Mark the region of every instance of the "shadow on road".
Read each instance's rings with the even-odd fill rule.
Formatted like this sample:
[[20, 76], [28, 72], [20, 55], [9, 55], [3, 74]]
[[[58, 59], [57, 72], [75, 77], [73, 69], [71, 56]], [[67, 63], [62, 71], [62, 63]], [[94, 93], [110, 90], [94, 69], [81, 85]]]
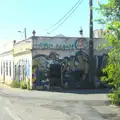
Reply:
[[105, 94], [109, 93], [109, 90], [107, 89], [98, 89], [90, 90], [92, 89], [89, 89], [85, 90], [66, 90], [65, 93], [69, 93], [80, 94]]
[[55, 92], [66, 93], [79, 94], [105, 94], [109, 93], [110, 90], [108, 89], [86, 89], [72, 90], [64, 90], [60, 88], [55, 88], [52, 90], [47, 92]]

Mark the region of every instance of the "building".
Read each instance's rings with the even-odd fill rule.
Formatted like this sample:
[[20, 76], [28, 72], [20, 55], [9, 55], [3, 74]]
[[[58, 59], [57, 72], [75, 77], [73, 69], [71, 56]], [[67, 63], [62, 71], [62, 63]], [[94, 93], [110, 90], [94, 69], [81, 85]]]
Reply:
[[14, 58], [13, 56], [14, 66], [14, 80], [17, 80], [21, 82], [22, 80], [26, 80], [27, 82], [30, 81], [30, 85], [32, 86], [32, 82], [31, 84], [32, 78], [32, 50], [31, 52], [32, 48], [32, 40], [33, 39], [29, 38], [28, 39], [20, 41], [15, 43], [13, 47], [13, 54]]
[[0, 82], [4, 83], [9, 84], [12, 82], [13, 78], [13, 54], [12, 50], [13, 48], [13, 42], [9, 42], [5, 44], [2, 44], [0, 47]]
[[97, 29], [93, 31], [94, 38], [102, 38], [103, 29]]
[[[5, 44], [7, 45], [2, 48], [1, 47], [0, 60], [1, 64], [0, 75], [0, 80], [8, 84], [10, 84], [12, 80], [16, 80], [21, 81], [23, 80], [30, 81], [30, 86], [35, 89], [45, 85], [46, 81], [50, 81], [48, 74], [49, 73], [51, 73], [51, 65], [56, 66], [53, 68], [57, 68], [59, 69], [54, 70], [54, 74], [56, 74], [60, 77], [59, 84], [60, 85], [61, 84], [68, 85], [68, 80], [66, 83], [64, 72], [67, 71], [73, 70], [77, 68], [79, 71], [78, 76], [72, 81], [76, 81], [77, 82], [73, 84], [79, 83], [80, 86], [82, 86], [83, 82], [87, 82], [88, 72], [88, 47], [89, 47], [88, 43], [89, 39], [87, 38], [72, 37], [56, 36], [52, 37], [38, 36], [34, 36], [24, 40], [15, 43], [11, 43], [11, 44], [11, 47], [6, 47], [8, 46], [10, 46], [10, 44]], [[98, 55], [105, 53], [106, 51], [100, 51], [96, 48], [100, 45], [98, 44], [102, 44], [106, 41], [96, 38], [94, 40], [94, 52], [97, 56]], [[61, 66], [61, 69], [58, 68]]]
[[[58, 37], [60, 36], [49, 37], [35, 36], [34, 38], [33, 36], [32, 47], [32, 84], [35, 86], [41, 86], [40, 80], [41, 81], [47, 81], [47, 77], [43, 75], [50, 70], [50, 64], [54, 64], [54, 65], [59, 63], [60, 64], [64, 63], [64, 67], [63, 65], [64, 71], [62, 68], [61, 73], [63, 73], [68, 69], [73, 70], [77, 68], [80, 71], [77, 73], [77, 77], [75, 79], [76, 83], [79, 83], [82, 88], [84, 82], [86, 84], [88, 81], [88, 58], [89, 38], [70, 37]], [[107, 52], [107, 50], [105, 50], [101, 51], [97, 49], [99, 45], [105, 43], [105, 40], [103, 40], [99, 38], [95, 38], [94, 41], [94, 51], [95, 55], [101, 55]], [[62, 83], [65, 84], [68, 84], [68, 80], [67, 82], [64, 79], [64, 75], [62, 76], [63, 80]], [[59, 69], [53, 71], [58, 73]], [[78, 82], [81, 81], [81, 83]], [[61, 84], [61, 82], [58, 83]], [[72, 85], [74, 84], [73, 82]], [[80, 74], [81, 72], [81, 76]], [[58, 76], [60, 76], [59, 74]], [[57, 79], [56, 77], [55, 79]]]

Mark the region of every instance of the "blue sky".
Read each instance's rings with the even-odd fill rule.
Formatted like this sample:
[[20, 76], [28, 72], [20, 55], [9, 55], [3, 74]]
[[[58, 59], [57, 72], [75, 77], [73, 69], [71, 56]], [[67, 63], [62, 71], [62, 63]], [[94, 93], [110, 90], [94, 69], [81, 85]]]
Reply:
[[[13, 39], [19, 40], [24, 38], [23, 35], [23, 34], [18, 33], [19, 30], [23, 31], [24, 27], [28, 28], [27, 29], [27, 37], [30, 37], [32, 34], [32, 30], [35, 29], [37, 35], [41, 36], [42, 35], [46, 35], [45, 29], [46, 29], [55, 23], [64, 15], [68, 12], [71, 7], [79, 0], [2, 0], [0, 4], [0, 16], [1, 14], [0, 21], [0, 41], [11, 40], [15, 40]], [[54, 36], [52, 35], [62, 34], [66, 36], [79, 36], [79, 30], [81, 25], [84, 31], [84, 36], [88, 36], [89, 34], [89, 0], [83, 0], [82, 4], [79, 7], [69, 19], [60, 27], [57, 30], [50, 34], [50, 35]], [[94, 24], [94, 29], [102, 28], [102, 26], [95, 23]], [[98, 5], [97, 4], [97, 0], [93, 0], [94, 2], [94, 6]], [[102, 3], [108, 1], [106, 0], [98, 0]], [[98, 16], [97, 15], [94, 11], [94, 18]]]

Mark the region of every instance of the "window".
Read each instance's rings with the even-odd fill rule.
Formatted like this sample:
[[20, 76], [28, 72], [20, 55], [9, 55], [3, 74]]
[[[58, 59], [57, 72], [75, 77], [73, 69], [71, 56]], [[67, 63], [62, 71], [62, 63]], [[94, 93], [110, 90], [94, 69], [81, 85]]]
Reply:
[[2, 66], [2, 61], [1, 64], [1, 76], [2, 74], [2, 69], [3, 71]]
[[6, 61], [6, 75], [8, 75], [8, 61]]
[[9, 63], [9, 74], [11, 77], [11, 60]]

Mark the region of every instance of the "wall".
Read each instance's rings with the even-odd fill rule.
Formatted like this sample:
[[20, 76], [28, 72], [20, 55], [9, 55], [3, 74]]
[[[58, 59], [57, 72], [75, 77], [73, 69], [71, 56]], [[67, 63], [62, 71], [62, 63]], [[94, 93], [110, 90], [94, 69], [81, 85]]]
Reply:
[[[64, 50], [62, 51], [67, 50], [73, 50], [71, 51], [75, 50], [73, 51], [77, 50], [82, 49], [87, 52], [88, 52], [89, 44], [89, 38], [85, 38], [73, 37], [35, 37], [32, 44], [32, 48], [36, 49], [45, 50]], [[105, 52], [106, 54], [107, 48], [103, 51], [101, 51], [98, 49], [99, 45], [106, 43], [106, 40], [105, 39], [97, 38], [92, 39], [94, 40], [94, 50], [96, 54], [101, 54], [101, 52], [103, 53]]]
[[32, 87], [32, 81], [31, 83], [32, 79], [31, 81], [32, 77], [32, 52], [31, 54], [32, 44], [31, 44], [32, 42], [30, 37], [29, 39], [21, 41], [15, 44], [13, 48], [14, 62], [14, 79], [19, 81], [26, 80], [26, 81], [30, 80], [30, 84]]
[[[49, 65], [52, 63], [52, 64], [56, 64], [57, 63], [61, 65], [63, 62], [64, 64], [64, 66], [62, 72], [66, 71], [69, 67], [72, 71], [74, 69], [78, 69], [84, 73], [85, 75], [86, 73], [85, 77], [84, 75], [78, 77], [78, 82], [80, 78], [81, 79], [86, 79], [86, 77], [88, 73], [88, 57], [86, 53], [88, 52], [88, 39], [86, 38], [82, 38], [58, 37], [37, 37], [33, 39], [33, 45], [32, 62], [32, 69], [33, 69], [32, 73], [33, 81], [33, 85], [38, 86], [42, 84], [39, 82], [46, 79], [44, 75], [47, 70]], [[80, 53], [79, 50], [82, 50]], [[85, 52], [82, 52], [83, 51]]]
[[31, 64], [32, 59], [31, 61], [32, 56], [31, 53], [24, 53], [26, 54], [22, 53], [24, 54], [14, 56], [14, 79], [19, 81], [31, 79], [31, 70], [32, 62]]
[[[79, 72], [79, 76], [78, 74], [76, 78], [74, 75], [74, 80], [72, 81], [80, 82], [80, 83], [82, 87], [83, 84], [81, 82], [86, 81], [88, 76], [88, 58], [89, 38], [68, 37], [38, 37], [38, 36], [33, 38], [32, 49], [33, 47], [32, 58], [32, 75], [33, 85], [37, 86], [41, 85], [41, 81], [45, 81], [46, 78], [45, 78], [44, 74], [47, 72], [45, 71], [49, 71], [49, 67], [51, 63], [54, 64], [58, 63], [58, 64], [62, 65], [63, 62], [64, 64], [65, 65], [61, 67], [63, 67], [62, 72], [63, 73], [66, 71], [73, 71], [78, 70]], [[103, 44], [107, 41], [106, 40], [95, 38], [94, 41], [94, 54], [97, 55], [101, 55], [105, 53], [107, 53], [107, 49], [103, 50], [102, 51], [98, 49], [99, 45]], [[63, 74], [62, 76], [63, 80], [65, 76]], [[68, 74], [72, 74], [74, 73], [70, 73]], [[63, 82], [64, 84], [64, 79]]]
[[22, 52], [26, 52], [31, 50], [32, 48], [32, 41], [30, 37], [29, 39], [23, 40], [16, 43], [13, 48], [13, 54], [17, 54], [18, 52], [18, 54]]
[[4, 42], [2, 46], [1, 44], [0, 51], [0, 81], [6, 83], [6, 84], [10, 84], [12, 82], [13, 78], [13, 57], [12, 50], [13, 44], [11, 41], [10, 43], [6, 43], [5, 45]]
[[81, 48], [85, 48], [88, 47], [88, 38], [84, 38], [70, 37], [35, 37], [35, 39], [33, 41], [32, 47], [36, 49], [51, 49], [66, 50], [73, 50]]

